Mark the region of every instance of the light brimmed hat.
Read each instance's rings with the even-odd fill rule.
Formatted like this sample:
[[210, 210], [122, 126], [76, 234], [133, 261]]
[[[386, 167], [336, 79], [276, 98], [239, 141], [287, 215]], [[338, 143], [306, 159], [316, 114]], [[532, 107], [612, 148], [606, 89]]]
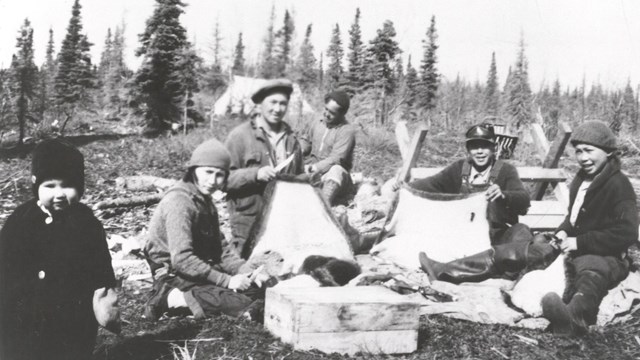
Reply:
[[281, 92], [287, 95], [287, 97], [290, 97], [293, 90], [293, 85], [291, 81], [287, 79], [281, 78], [283, 79], [274, 79], [265, 81], [261, 86], [256, 89], [251, 97], [251, 99], [255, 104], [259, 104], [263, 101], [265, 97], [275, 92]]

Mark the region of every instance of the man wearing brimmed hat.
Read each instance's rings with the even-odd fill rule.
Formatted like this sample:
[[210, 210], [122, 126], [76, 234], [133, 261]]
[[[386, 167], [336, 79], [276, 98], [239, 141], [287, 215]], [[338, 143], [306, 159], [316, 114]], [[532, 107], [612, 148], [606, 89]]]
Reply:
[[630, 260], [628, 256], [628, 248], [638, 240], [638, 211], [636, 205], [636, 194], [629, 180], [621, 171], [621, 164], [616, 152], [617, 146], [615, 136], [606, 124], [600, 121], [586, 121], [573, 132], [571, 139], [577, 163], [580, 167], [570, 186], [570, 197], [569, 212], [556, 231], [556, 236], [562, 240], [561, 249], [566, 255], [565, 272], [568, 276], [564, 294], [548, 293], [542, 300], [543, 316], [551, 322], [550, 329], [556, 333], [578, 335], [587, 332], [589, 325], [595, 324], [600, 303], [609, 290], [613, 288], [628, 276]]
[[319, 174], [324, 196], [331, 205], [335, 205], [337, 198], [348, 194], [352, 187], [350, 173], [353, 162], [353, 154], [356, 142], [355, 128], [346, 121], [345, 117], [350, 105], [349, 95], [343, 91], [334, 91], [325, 95], [324, 101], [325, 105], [323, 118], [314, 123], [308, 134], [300, 139], [304, 154], [309, 156], [306, 160], [305, 171], [313, 175]]
[[439, 193], [462, 194], [483, 191], [489, 203], [488, 214], [492, 244], [496, 245], [521, 239], [521, 237], [528, 238], [532, 235], [526, 225], [518, 223], [518, 215], [525, 215], [530, 205], [530, 198], [519, 177], [516, 168], [503, 160], [496, 159], [495, 153], [496, 145], [496, 138], [492, 126], [485, 124], [481, 124], [470, 127], [465, 135], [465, 143], [468, 156], [453, 163], [434, 176], [414, 181], [410, 185], [415, 188], [423, 191]]
[[267, 183], [275, 178], [279, 174], [299, 174], [303, 172], [302, 154], [299, 142], [288, 124], [283, 121], [293, 89], [291, 81], [284, 79], [273, 79], [265, 82], [255, 91], [251, 98], [258, 110], [256, 117], [238, 126], [231, 131], [225, 143], [231, 157], [231, 164], [228, 182], [228, 202], [234, 245], [237, 251], [241, 252], [256, 216], [263, 210], [263, 194]]

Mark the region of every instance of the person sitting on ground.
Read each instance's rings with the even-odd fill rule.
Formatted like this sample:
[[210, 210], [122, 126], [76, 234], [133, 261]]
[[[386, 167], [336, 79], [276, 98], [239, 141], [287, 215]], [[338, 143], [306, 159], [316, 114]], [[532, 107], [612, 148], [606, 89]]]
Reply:
[[340, 196], [348, 196], [352, 189], [353, 185], [350, 174], [353, 162], [353, 155], [356, 143], [356, 135], [355, 128], [346, 121], [345, 117], [350, 105], [350, 100], [348, 94], [342, 91], [334, 91], [325, 95], [324, 101], [325, 105], [323, 118], [313, 124], [308, 134], [301, 137], [301, 143], [304, 155], [308, 155], [304, 171], [309, 174], [319, 176], [324, 196], [330, 205], [335, 205]]
[[[303, 173], [302, 153], [299, 142], [289, 125], [283, 121], [293, 89], [292, 82], [284, 78], [266, 81], [250, 98], [257, 105], [258, 113], [256, 117], [234, 128], [228, 136], [225, 144], [231, 156], [231, 165], [227, 188], [228, 192], [227, 198], [233, 239], [233, 245], [238, 253], [242, 253], [253, 223], [261, 212], [264, 204], [263, 194], [268, 182], [275, 179], [279, 173], [296, 175]], [[278, 171], [278, 167], [284, 167]]]
[[99, 324], [114, 332], [120, 332], [119, 312], [117, 307], [116, 282], [103, 226], [90, 209], [80, 202], [84, 189], [84, 158], [78, 149], [66, 142], [58, 140], [45, 140], [37, 145], [32, 156], [32, 181], [35, 198], [19, 206], [8, 218], [0, 234], [0, 358], [17, 360], [72, 359], [90, 359], [94, 348]]
[[224, 145], [216, 139], [211, 139], [199, 145], [193, 152], [183, 179], [167, 192], [156, 209], [151, 220], [145, 250], [154, 280], [153, 288], [145, 307], [144, 315], [147, 319], [156, 320], [170, 309], [188, 309], [197, 319], [222, 313], [232, 316], [248, 315], [253, 316], [252, 310], [259, 310], [262, 304], [260, 298], [265, 294], [257, 289], [268, 277], [261, 273], [256, 274], [238, 273], [245, 262], [228, 246], [220, 229], [218, 215], [211, 196], [214, 192], [225, 188], [231, 159]]
[[580, 168], [570, 186], [570, 199], [569, 212], [561, 225], [557, 229], [556, 236], [562, 240], [562, 249], [566, 255], [565, 270], [567, 276], [567, 286], [562, 298], [557, 293], [548, 293], [542, 300], [543, 316], [551, 322], [551, 328], [555, 333], [566, 334], [582, 334], [588, 331], [588, 325], [595, 324], [601, 301], [608, 292], [628, 276], [631, 259], [628, 254], [628, 248], [638, 240], [638, 211], [636, 205], [636, 194], [628, 178], [621, 171], [620, 161], [616, 153], [616, 137], [605, 123], [598, 121], [588, 121], [578, 127], [572, 136], [571, 142], [574, 147], [576, 160]]
[[437, 174], [427, 178], [415, 180], [409, 184], [412, 188], [423, 191], [435, 193], [466, 194], [483, 191], [488, 202], [487, 216], [489, 221], [491, 244], [496, 245], [517, 241], [529, 241], [532, 236], [530, 229], [525, 225], [518, 222], [518, 215], [525, 215], [530, 205], [529, 195], [522, 183], [514, 166], [495, 157], [496, 139], [492, 126], [486, 124], [472, 126], [466, 133], [466, 148], [468, 156], [453, 163]]

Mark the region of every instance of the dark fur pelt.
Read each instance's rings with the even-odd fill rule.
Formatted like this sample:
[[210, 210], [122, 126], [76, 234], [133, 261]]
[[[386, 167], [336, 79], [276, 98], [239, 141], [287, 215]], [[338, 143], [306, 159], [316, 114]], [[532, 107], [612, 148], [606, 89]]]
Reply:
[[345, 285], [362, 272], [359, 265], [354, 262], [345, 260], [338, 259], [334, 257], [330, 257], [315, 255], [311, 255], [304, 260], [300, 270], [300, 274], [308, 274], [321, 284], [321, 286], [341, 286]]
[[565, 255], [564, 262], [565, 284], [565, 289], [562, 297], [565, 303], [569, 303], [575, 292], [575, 286], [576, 272], [575, 267], [572, 262], [573, 257], [570, 255]]

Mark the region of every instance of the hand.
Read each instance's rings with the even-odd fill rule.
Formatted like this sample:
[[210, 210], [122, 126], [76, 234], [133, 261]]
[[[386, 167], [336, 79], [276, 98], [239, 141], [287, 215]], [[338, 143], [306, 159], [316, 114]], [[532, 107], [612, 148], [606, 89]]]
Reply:
[[565, 241], [563, 240], [567, 239], [568, 235], [563, 229], [555, 234], [560, 240]]
[[314, 173], [318, 170], [317, 169], [315, 165], [306, 165], [305, 168], [305, 172], [309, 174]]
[[486, 199], [491, 202], [492, 202], [499, 199], [503, 199], [505, 196], [502, 192], [500, 188], [497, 184], [493, 184], [486, 190], [485, 195]]
[[258, 170], [257, 176], [257, 180], [260, 181], [267, 182], [273, 180], [276, 176], [276, 172], [273, 166], [264, 166]]
[[393, 192], [397, 192], [405, 183], [405, 182], [401, 180], [397, 180], [392, 186], [392, 190]]
[[564, 254], [575, 251], [577, 250], [577, 238], [575, 237], [566, 237], [562, 242], [560, 246]]
[[251, 286], [252, 281], [251, 280], [247, 274], [239, 274], [231, 277], [230, 282], [229, 280], [228, 288], [235, 291], [243, 291], [247, 289]]
[[252, 281], [259, 287], [262, 287], [262, 284], [266, 282], [270, 279], [269, 275], [263, 271], [259, 272], [254, 272], [251, 276]]

